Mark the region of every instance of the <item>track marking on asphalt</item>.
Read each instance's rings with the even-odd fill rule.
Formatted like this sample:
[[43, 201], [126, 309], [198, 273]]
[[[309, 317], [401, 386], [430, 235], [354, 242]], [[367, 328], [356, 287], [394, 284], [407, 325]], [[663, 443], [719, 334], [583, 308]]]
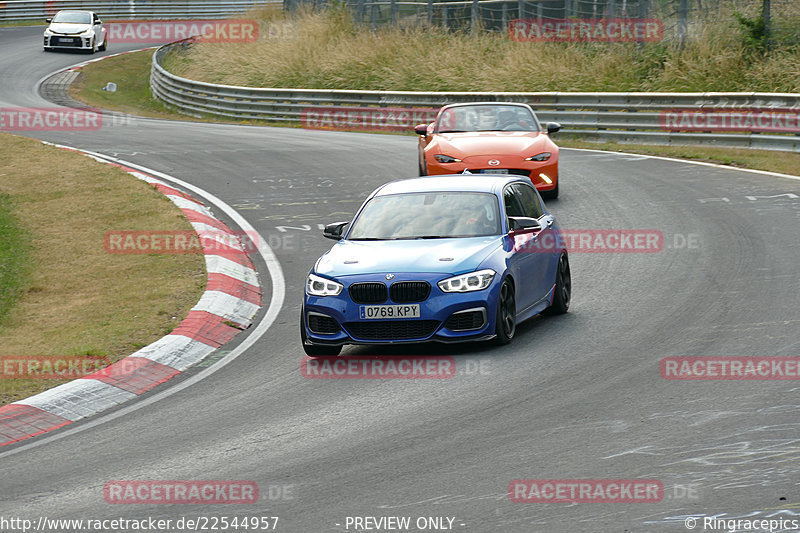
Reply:
[[658, 156], [639, 154], [635, 154], [624, 152], [617, 152], [602, 150], [574, 148], [565, 148], [561, 150], [569, 150], [587, 152], [602, 154], [614, 154], [622, 156], [635, 156], [647, 159], [654, 159], [672, 162], [682, 163], [705, 166], [722, 169], [753, 173], [770, 176], [790, 179], [800, 181], [800, 176], [786, 174], [762, 170], [742, 168], [706, 162]]
[[[233, 361], [256, 343], [267, 331], [275, 321], [283, 305], [286, 290], [283, 272], [279, 262], [273, 251], [266, 244], [257, 249], [265, 263], [272, 281], [271, 299], [265, 315], [245, 340], [238, 346], [214, 364], [181, 382], [161, 392], [106, 415], [102, 415], [79, 426], [44, 437], [4, 452], [0, 453], [1, 459], [75, 434], [116, 419], [173, 395], [210, 376]], [[212, 203], [227, 215], [247, 234], [257, 236], [262, 243], [266, 242], [249, 223], [235, 210], [222, 200], [201, 188], [169, 175], [140, 165], [95, 152], [79, 150], [83, 153], [95, 158], [143, 171], [183, 187]], [[61, 147], [77, 150], [71, 147], [56, 145]]]

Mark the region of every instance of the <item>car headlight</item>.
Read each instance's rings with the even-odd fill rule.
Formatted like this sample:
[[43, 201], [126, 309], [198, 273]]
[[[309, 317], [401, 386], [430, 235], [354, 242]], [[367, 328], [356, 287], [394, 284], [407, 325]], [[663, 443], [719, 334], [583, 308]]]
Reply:
[[538, 154], [528, 158], [526, 158], [526, 161], [538, 161], [536, 162], [546, 161], [550, 158], [552, 154], [549, 152], [544, 152], [539, 154]]
[[464, 274], [452, 277], [438, 282], [439, 288], [444, 292], [469, 292], [482, 290], [488, 287], [497, 273], [489, 268], [471, 273]]
[[434, 155], [434, 159], [439, 162], [442, 163], [448, 163], [461, 162], [461, 160], [453, 157], [441, 154], [436, 154], [438, 155]]
[[309, 274], [306, 284], [306, 293], [315, 296], [335, 296], [341, 293], [344, 285], [333, 281], [313, 274]]

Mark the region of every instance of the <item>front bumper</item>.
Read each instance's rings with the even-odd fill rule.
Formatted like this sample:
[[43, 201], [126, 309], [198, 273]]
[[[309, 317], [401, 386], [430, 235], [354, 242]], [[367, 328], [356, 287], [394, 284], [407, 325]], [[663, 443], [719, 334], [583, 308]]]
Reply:
[[[467, 168], [472, 174], [490, 173], [499, 169], [509, 170], [508, 174], [521, 175], [528, 177], [536, 189], [540, 191], [549, 191], [556, 188], [558, 181], [558, 156], [556, 155], [548, 160], [543, 162], [527, 161], [521, 156], [499, 156], [494, 158], [485, 156], [475, 156], [464, 158], [461, 162], [449, 163], [439, 163], [431, 156], [426, 156], [427, 175], [460, 174]], [[499, 164], [491, 167], [486, 163], [491, 159], [499, 160]], [[542, 174], [548, 178], [543, 178]]]
[[[339, 277], [335, 279], [345, 287], [338, 296], [321, 297], [305, 295], [303, 308], [305, 332], [309, 342], [316, 344], [340, 345], [347, 344], [392, 344], [431, 341], [450, 343], [490, 339], [494, 336], [497, 299], [501, 280], [499, 273], [488, 288], [480, 291], [461, 293], [443, 293], [435, 283], [446, 278], [449, 274], [432, 273], [420, 274], [399, 274], [392, 281], [386, 281], [383, 274]], [[410, 305], [420, 305], [420, 318], [370, 319], [360, 319], [360, 308], [364, 305], [406, 305], [406, 302], [396, 302], [389, 298], [385, 302], [365, 304], [353, 302], [348, 289], [353, 283], [382, 282], [388, 286], [401, 281], [427, 281], [431, 286], [430, 296], [422, 302], [407, 303]]]
[[92, 48], [92, 36], [72, 35], [64, 35], [54, 34], [52, 35], [45, 35], [43, 39], [43, 45], [45, 48], [83, 50], [87, 50]]

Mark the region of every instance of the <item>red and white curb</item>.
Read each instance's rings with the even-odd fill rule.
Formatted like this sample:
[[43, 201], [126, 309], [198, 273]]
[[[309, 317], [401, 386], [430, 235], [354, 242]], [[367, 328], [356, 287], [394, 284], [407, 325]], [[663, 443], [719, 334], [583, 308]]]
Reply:
[[0, 448], [67, 425], [128, 401], [183, 372], [209, 355], [250, 325], [262, 303], [262, 294], [257, 274], [239, 238], [226, 224], [216, 218], [208, 207], [193, 197], [144, 172], [86, 154], [101, 162], [116, 166], [151, 184], [176, 204], [189, 220], [196, 232], [202, 235], [216, 234], [226, 246], [215, 246], [202, 239], [208, 276], [206, 291], [178, 327], [168, 335], [94, 374], [63, 384], [31, 397], [0, 407]]
[[79, 71], [85, 66], [95, 62], [101, 61], [105, 59], [133, 53], [147, 50], [156, 49], [160, 47], [160, 45], [156, 46], [152, 46], [134, 50], [132, 50], [105, 55], [104, 56], [92, 59], [73, 65], [64, 71]]

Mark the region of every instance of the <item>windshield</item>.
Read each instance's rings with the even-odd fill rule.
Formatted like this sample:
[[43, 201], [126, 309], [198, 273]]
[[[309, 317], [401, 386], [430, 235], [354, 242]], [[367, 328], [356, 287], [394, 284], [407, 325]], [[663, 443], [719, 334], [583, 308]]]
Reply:
[[83, 12], [66, 12], [62, 11], [53, 16], [52, 22], [57, 23], [67, 23], [90, 24], [92, 20], [91, 14]]
[[471, 237], [497, 235], [501, 232], [497, 197], [486, 193], [456, 192], [426, 192], [379, 196], [369, 201], [353, 224], [348, 236], [348, 240], [378, 240]]
[[540, 131], [541, 127], [533, 114], [527, 107], [519, 106], [490, 104], [492, 105], [476, 105], [456, 106], [443, 110], [438, 119], [437, 128], [438, 133], [457, 132], [498, 131]]

